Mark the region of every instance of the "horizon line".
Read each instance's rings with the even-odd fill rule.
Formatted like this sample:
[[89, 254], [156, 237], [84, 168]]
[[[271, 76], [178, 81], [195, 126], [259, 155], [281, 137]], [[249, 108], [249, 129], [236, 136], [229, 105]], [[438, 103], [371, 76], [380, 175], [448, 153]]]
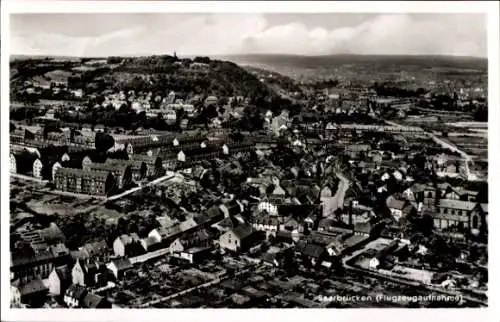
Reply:
[[[488, 57], [480, 56], [445, 54], [367, 54], [345, 53], [311, 55], [279, 53], [234, 53], [230, 54], [198, 54], [176, 55], [180, 58], [205, 57], [213, 58], [217, 59], [218, 57], [225, 58], [241, 56], [284, 56], [293, 57], [314, 58], [340, 56], [368, 56], [391, 57], [439, 57], [462, 58], [466, 58], [488, 60]], [[10, 53], [9, 58], [14, 56], [35, 57], [43, 57], [48, 58], [52, 57], [79, 58], [102, 58], [117, 57], [130, 58], [139, 57], [162, 56], [169, 56], [173, 57], [173, 55], [168, 53], [134, 54], [114, 55], [92, 56], [61, 55], [53, 54], [44, 54], [36, 55], [26, 54]]]

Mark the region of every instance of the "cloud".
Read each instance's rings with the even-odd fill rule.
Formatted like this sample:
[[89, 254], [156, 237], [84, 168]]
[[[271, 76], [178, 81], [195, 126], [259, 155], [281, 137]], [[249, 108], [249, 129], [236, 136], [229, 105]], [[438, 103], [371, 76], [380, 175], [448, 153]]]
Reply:
[[[175, 50], [181, 55], [209, 55], [247, 53], [278, 53], [312, 55], [344, 53], [369, 54], [440, 54], [486, 56], [486, 40], [485, 17], [480, 15], [437, 14], [433, 15], [383, 14], [375, 16], [350, 26], [330, 29], [322, 26], [320, 22], [314, 27], [299, 21], [275, 25], [269, 24], [269, 17], [261, 14], [224, 14], [186, 15], [180, 19], [172, 14], [153, 14], [147, 17], [143, 17], [132, 27], [123, 27], [128, 22], [123, 22], [118, 31], [107, 32], [96, 37], [86, 36], [77, 37], [64, 34], [64, 25], [59, 26], [60, 32], [56, 33], [52, 25], [51, 32], [43, 31], [43, 23], [40, 27], [41, 31], [31, 30], [14, 31], [11, 40], [11, 52], [16, 54], [105, 56], [110, 55], [137, 55], [171, 53]], [[114, 22], [120, 19], [109, 19]]]

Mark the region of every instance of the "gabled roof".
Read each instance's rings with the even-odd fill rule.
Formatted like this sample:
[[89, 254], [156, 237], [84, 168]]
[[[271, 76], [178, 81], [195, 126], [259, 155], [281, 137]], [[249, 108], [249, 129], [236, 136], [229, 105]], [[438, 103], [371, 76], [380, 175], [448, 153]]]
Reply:
[[440, 199], [439, 202], [439, 207], [454, 209], [470, 211], [474, 209], [477, 204], [477, 203], [467, 201], [455, 200], [444, 199]]
[[250, 236], [254, 231], [252, 227], [248, 225], [244, 224], [241, 224], [236, 227], [237, 228], [232, 229], [232, 233], [238, 238], [240, 239], [244, 239]]
[[22, 297], [23, 296], [39, 293], [42, 292], [46, 292], [48, 289], [40, 279], [35, 279], [27, 283], [19, 283], [17, 286]]
[[72, 277], [71, 275], [71, 271], [67, 265], [62, 266], [56, 267], [54, 268], [55, 272], [60, 280], [66, 282], [71, 281]]
[[69, 176], [82, 178], [97, 179], [95, 180], [105, 181], [108, 177], [109, 173], [105, 172], [97, 171], [87, 171], [82, 169], [70, 168], [59, 168], [56, 172], [56, 177], [65, 176]]
[[116, 238], [122, 241], [121, 242], [125, 245], [126, 245], [130, 244], [134, 242], [138, 242], [140, 240], [136, 233], [133, 233], [129, 235], [123, 234], [120, 236]]
[[118, 258], [120, 259], [116, 259], [111, 262], [116, 267], [118, 271], [129, 269], [133, 267], [133, 266], [129, 259], [127, 258]]
[[66, 296], [68, 296], [79, 301], [81, 301], [83, 298], [87, 293], [87, 292], [86, 288], [80, 285], [72, 284], [66, 291]]
[[299, 241], [297, 245], [296, 250], [300, 253], [306, 256], [314, 258], [318, 258], [322, 255], [325, 250], [324, 246], [318, 245], [319, 244], [308, 243], [304, 241]]
[[101, 302], [105, 300], [105, 298], [96, 294], [92, 293], [87, 293], [83, 299], [82, 302], [81, 306], [85, 308], [97, 308]]
[[108, 247], [107, 243], [103, 240], [95, 242], [85, 244], [82, 248], [88, 255], [90, 257], [97, 255], [104, 254], [108, 252]]
[[403, 210], [407, 203], [405, 200], [399, 200], [392, 198], [390, 198], [387, 202], [387, 204], [388, 208], [393, 209]]

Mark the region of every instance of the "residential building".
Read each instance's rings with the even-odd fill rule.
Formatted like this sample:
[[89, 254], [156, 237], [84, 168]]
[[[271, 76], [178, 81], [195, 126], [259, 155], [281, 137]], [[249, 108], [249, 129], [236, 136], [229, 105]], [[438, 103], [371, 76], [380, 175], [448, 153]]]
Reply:
[[118, 280], [124, 277], [130, 270], [133, 266], [129, 259], [125, 257], [117, 259], [116, 259], [107, 264], [107, 268], [112, 272], [116, 280]]
[[83, 286], [79, 285], [71, 285], [66, 291], [64, 294], [64, 302], [68, 308], [78, 308], [82, 306], [82, 303], [84, 298], [88, 293], [87, 289]]
[[129, 235], [124, 234], [118, 237], [114, 240], [113, 245], [114, 254], [119, 257], [130, 256], [135, 256], [140, 255], [143, 248], [141, 244], [141, 240], [136, 233], [133, 233]]
[[245, 224], [240, 224], [231, 230], [227, 232], [220, 236], [219, 240], [219, 244], [221, 248], [227, 249], [235, 252], [244, 251], [248, 250], [254, 244], [262, 239], [262, 235], [261, 235], [250, 226]]
[[60, 296], [64, 295], [66, 290], [72, 283], [72, 278], [71, 271], [67, 265], [63, 265], [65, 266], [54, 267], [51, 273], [48, 278], [48, 283], [49, 293], [53, 295]]
[[18, 280], [11, 283], [11, 302], [13, 302], [17, 305], [21, 303], [21, 304], [25, 304], [32, 308], [37, 308], [41, 307], [44, 303], [46, 299], [48, 293], [48, 289], [42, 281], [42, 280], [38, 278], [27, 282], [22, 282]]
[[115, 180], [113, 176], [110, 172], [88, 171], [80, 169], [64, 168], [58, 168], [55, 174], [55, 188], [61, 191], [79, 193], [100, 196], [106, 196], [110, 194], [115, 186]]

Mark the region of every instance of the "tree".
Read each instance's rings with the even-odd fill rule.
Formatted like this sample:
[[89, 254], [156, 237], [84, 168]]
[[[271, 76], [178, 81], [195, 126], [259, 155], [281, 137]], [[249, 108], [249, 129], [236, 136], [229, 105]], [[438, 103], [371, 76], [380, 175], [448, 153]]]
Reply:
[[96, 133], [95, 142], [95, 149], [101, 152], [105, 152], [107, 151], [112, 147], [113, 147], [115, 143], [114, 139], [111, 135], [100, 132]]

